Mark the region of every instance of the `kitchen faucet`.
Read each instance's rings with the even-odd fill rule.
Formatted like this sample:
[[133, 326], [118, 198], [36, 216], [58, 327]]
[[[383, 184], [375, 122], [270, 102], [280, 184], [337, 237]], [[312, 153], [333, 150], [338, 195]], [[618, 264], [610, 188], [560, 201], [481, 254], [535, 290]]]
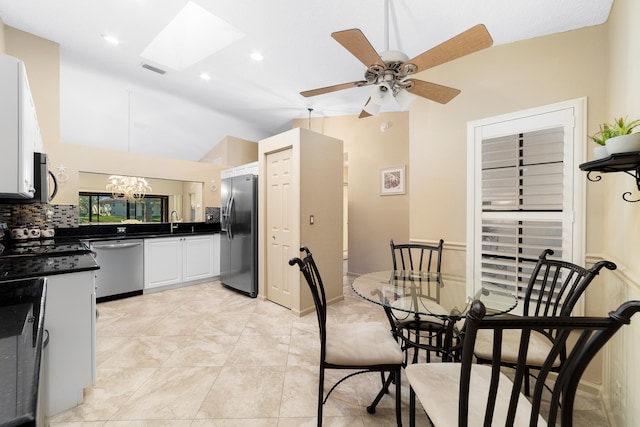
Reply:
[[178, 228], [178, 224], [174, 224], [174, 213], [175, 215], [175, 221], [178, 222], [179, 222], [179, 218], [176, 210], [172, 210], [170, 214], [170, 231], [172, 235], [175, 228], [176, 229]]

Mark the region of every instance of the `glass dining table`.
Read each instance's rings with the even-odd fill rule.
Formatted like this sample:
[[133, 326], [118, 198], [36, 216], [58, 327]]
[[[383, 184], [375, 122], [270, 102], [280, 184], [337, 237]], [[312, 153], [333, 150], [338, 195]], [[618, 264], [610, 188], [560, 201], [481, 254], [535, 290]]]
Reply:
[[421, 271], [388, 270], [364, 274], [354, 279], [352, 289], [359, 297], [383, 307], [389, 319], [393, 332], [401, 342], [403, 349], [413, 348], [413, 363], [417, 361], [419, 349], [427, 350], [427, 355], [434, 351], [442, 355], [442, 361], [455, 360], [459, 344], [459, 332], [463, 320], [473, 301], [477, 299], [483, 302], [489, 315], [506, 314], [516, 307], [517, 299], [510, 291], [496, 285], [484, 284], [478, 287], [473, 296], [469, 296], [467, 279], [462, 276], [450, 274]]

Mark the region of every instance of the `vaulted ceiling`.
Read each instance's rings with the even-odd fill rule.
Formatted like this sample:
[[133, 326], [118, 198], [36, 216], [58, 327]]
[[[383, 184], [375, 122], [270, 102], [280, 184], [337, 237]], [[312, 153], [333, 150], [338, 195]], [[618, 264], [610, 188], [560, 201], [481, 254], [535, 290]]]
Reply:
[[[494, 46], [603, 23], [607, 20], [613, 0], [389, 0], [388, 14], [384, 0], [111, 0], [0, 0], [0, 16], [6, 25], [58, 43], [61, 49], [61, 63], [66, 67], [79, 68], [128, 82], [152, 92], [182, 100], [205, 111], [207, 141], [186, 146], [170, 139], [149, 144], [138, 150], [171, 157], [197, 160], [226, 135], [255, 140], [289, 129], [293, 118], [306, 118], [312, 108], [312, 116], [359, 114], [368, 96], [367, 88], [354, 88], [308, 98], [301, 96], [301, 91], [363, 79], [365, 67], [331, 36], [332, 32], [359, 27], [377, 51], [388, 49], [402, 51], [411, 58], [479, 23], [485, 24], [494, 41]], [[194, 33], [199, 41], [173, 45], [180, 55], [179, 62], [160, 59], [150, 45], [163, 30], [186, 7], [208, 10], [216, 21], [204, 21], [208, 29], [224, 22], [230, 26], [231, 39], [225, 43], [221, 34], [198, 33], [195, 24], [178, 31]], [[104, 40], [105, 34], [117, 37], [120, 43], [114, 46]], [[164, 70], [162, 75], [143, 67], [143, 63]], [[249, 56], [256, 51], [264, 59], [258, 62]], [[200, 77], [204, 72], [210, 77], [208, 81]], [[176, 36], [166, 36], [165, 40], [174, 41]], [[419, 98], [415, 102], [433, 102]]]

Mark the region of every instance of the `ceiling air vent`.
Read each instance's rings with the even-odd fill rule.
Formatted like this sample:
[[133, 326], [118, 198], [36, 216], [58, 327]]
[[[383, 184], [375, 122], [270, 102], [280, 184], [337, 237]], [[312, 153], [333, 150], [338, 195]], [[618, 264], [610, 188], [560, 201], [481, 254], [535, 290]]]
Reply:
[[149, 70], [157, 73], [162, 75], [166, 73], [166, 71], [153, 66], [148, 64], [142, 64], [142, 67]]

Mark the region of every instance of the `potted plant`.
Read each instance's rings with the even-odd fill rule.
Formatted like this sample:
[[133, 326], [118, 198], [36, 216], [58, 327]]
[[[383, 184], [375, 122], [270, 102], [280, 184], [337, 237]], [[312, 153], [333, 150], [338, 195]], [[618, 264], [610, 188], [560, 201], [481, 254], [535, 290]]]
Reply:
[[602, 158], [615, 153], [640, 151], [640, 133], [632, 132], [635, 128], [640, 126], [640, 120], [627, 121], [627, 118], [615, 118], [613, 123], [604, 123], [600, 125], [600, 130], [590, 138], [602, 147], [597, 147], [594, 151], [596, 158]]

